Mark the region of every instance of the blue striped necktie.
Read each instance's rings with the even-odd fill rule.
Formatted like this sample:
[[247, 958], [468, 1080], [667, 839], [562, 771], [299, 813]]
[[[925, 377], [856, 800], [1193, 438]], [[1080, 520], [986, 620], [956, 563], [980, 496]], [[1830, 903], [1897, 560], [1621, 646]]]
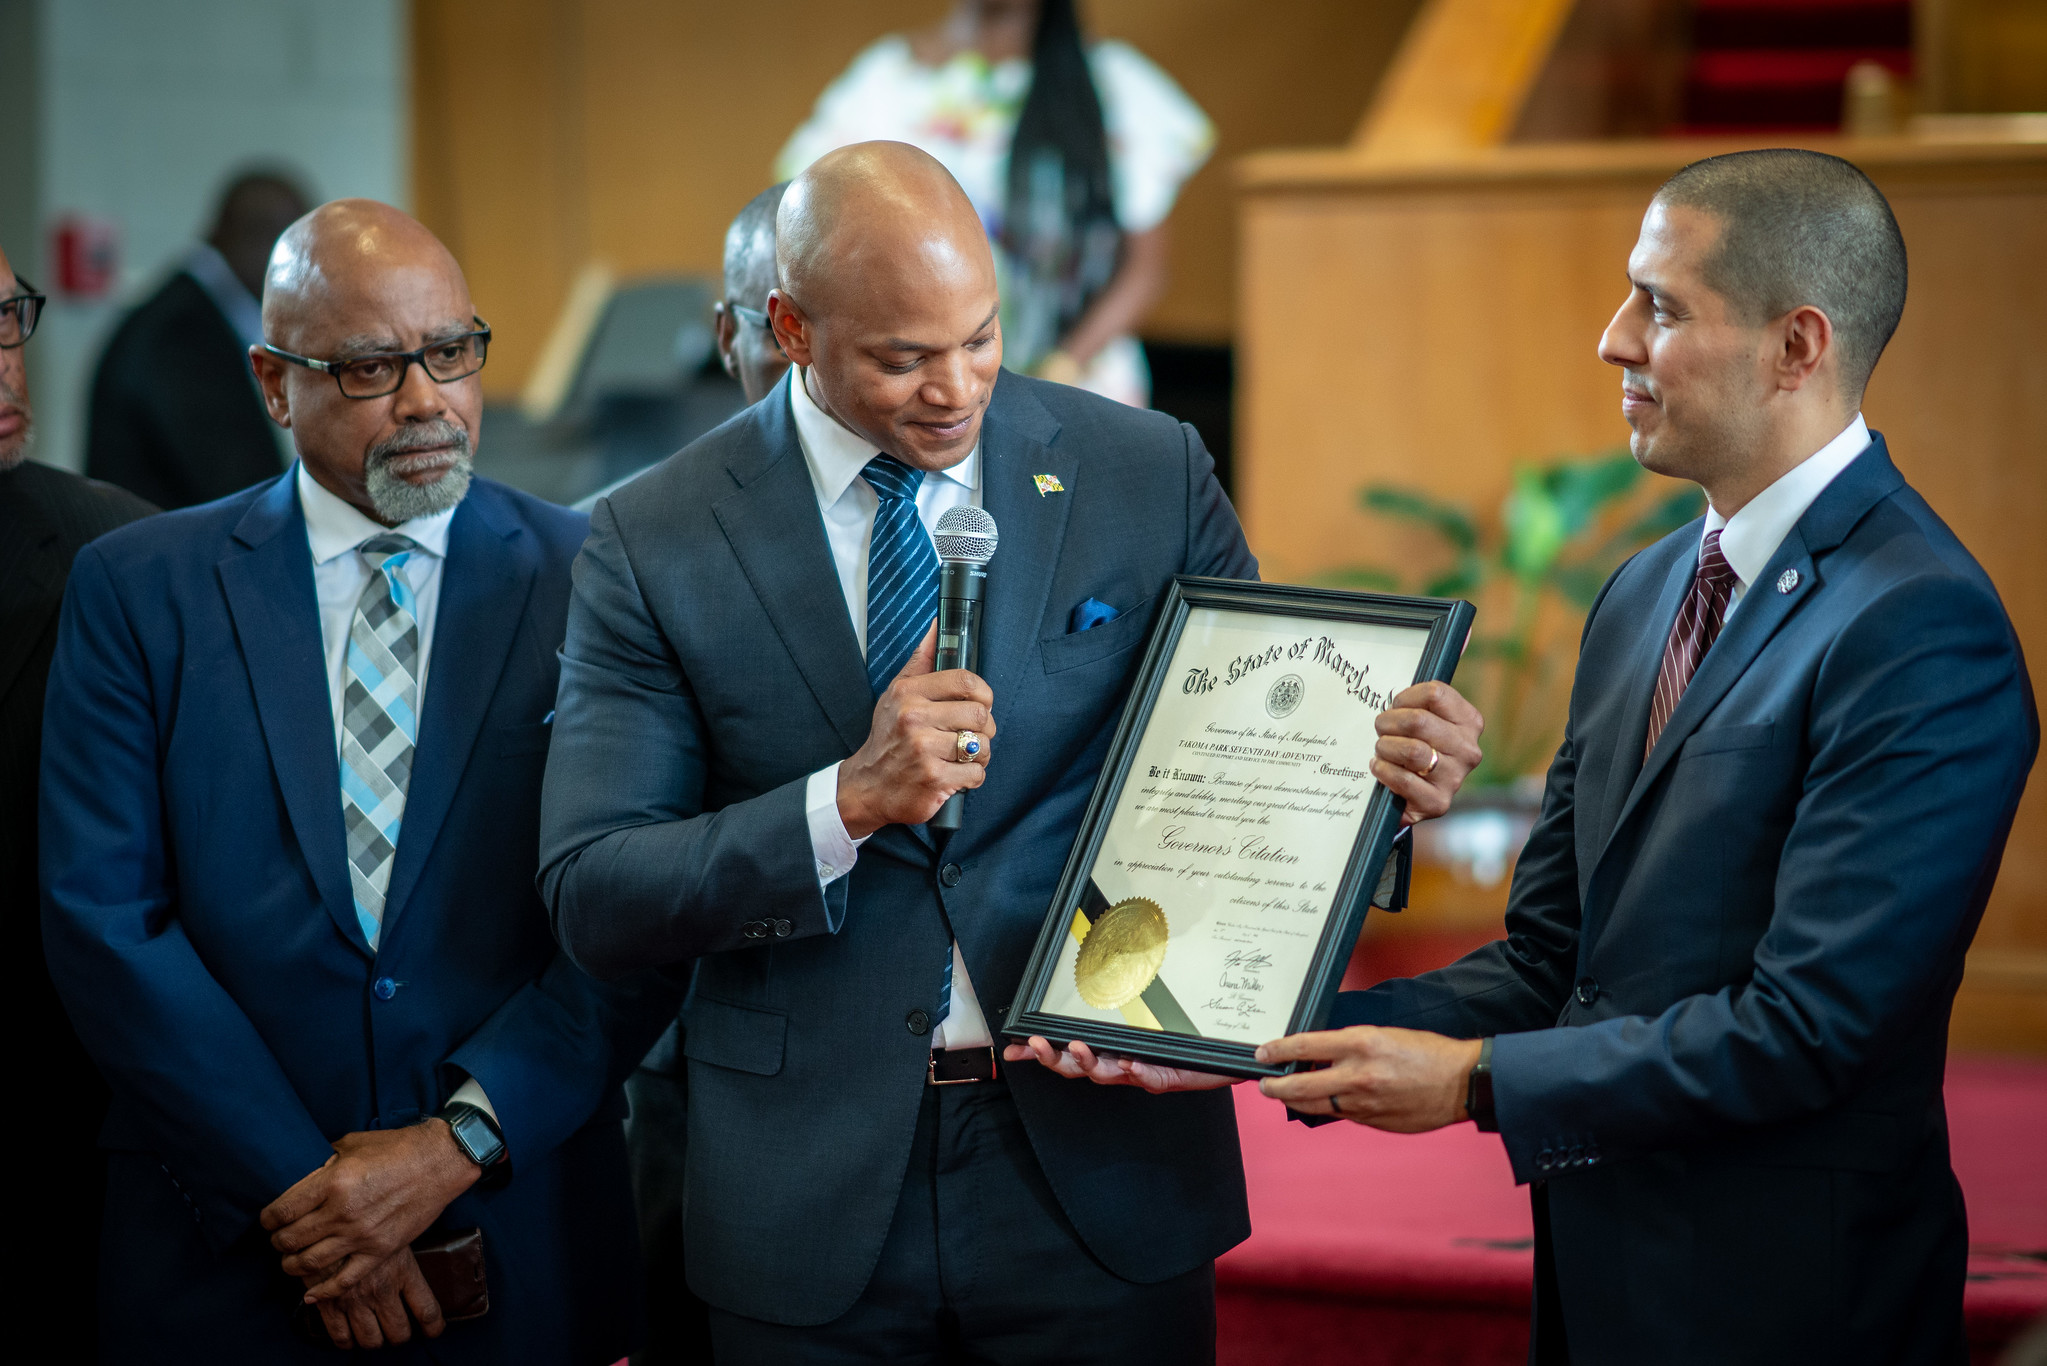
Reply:
[[924, 473], [882, 453], [865, 465], [863, 475], [880, 500], [872, 531], [868, 558], [866, 664], [872, 692], [878, 698], [906, 663], [936, 617], [938, 560], [929, 536], [919, 516], [916, 499]]
[[[865, 465], [864, 477], [880, 498], [868, 554], [867, 633], [867, 673], [874, 696], [879, 697], [901, 670], [936, 617], [939, 562], [928, 533], [921, 520], [916, 501], [924, 473], [882, 453]], [[952, 980], [951, 945], [947, 945], [937, 1020], [942, 1022], [949, 1012]]]
[[419, 642], [415, 600], [409, 584], [398, 572], [418, 547], [409, 537], [387, 533], [368, 539], [358, 548], [372, 572], [353, 613], [347, 650], [341, 752], [341, 790], [352, 895], [359, 924], [372, 951], [379, 945], [387, 891], [399, 836], [417, 737], [417, 669]]

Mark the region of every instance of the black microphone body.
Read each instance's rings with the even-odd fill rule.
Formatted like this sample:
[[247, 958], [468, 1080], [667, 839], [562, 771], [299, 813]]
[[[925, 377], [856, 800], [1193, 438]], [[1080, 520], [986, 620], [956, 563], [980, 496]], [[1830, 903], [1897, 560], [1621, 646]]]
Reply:
[[[986, 566], [967, 561], [943, 561], [940, 568], [935, 671], [958, 669], [977, 670], [979, 638], [988, 573]], [[961, 825], [965, 792], [954, 792], [926, 824], [933, 830], [955, 830]]]
[[[935, 670], [979, 670], [979, 640], [988, 576], [987, 565], [996, 548], [997, 530], [994, 520], [981, 509], [965, 506], [949, 510], [935, 527], [934, 544], [940, 556]], [[963, 817], [964, 791], [952, 794], [926, 824], [929, 829], [947, 831], [958, 829]]]

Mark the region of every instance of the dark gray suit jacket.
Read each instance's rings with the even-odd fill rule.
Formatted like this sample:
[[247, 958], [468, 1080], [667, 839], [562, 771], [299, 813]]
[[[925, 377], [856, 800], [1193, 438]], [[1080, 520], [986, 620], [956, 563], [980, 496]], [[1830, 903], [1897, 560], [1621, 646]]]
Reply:
[[1966, 1222], [1948, 1156], [1942, 1087], [1949, 1011], [2039, 740], [2038, 718], [2018, 641], [1987, 575], [1895, 468], [1878, 436], [1797, 522], [1713, 645], [1645, 762], [1647, 716], [1665, 642], [1694, 573], [1701, 526], [1696, 521], [1635, 557], [1608, 582], [1586, 625], [1566, 737], [1549, 774], [1542, 814], [1518, 862], [1503, 940], [1437, 972], [1340, 997], [1330, 1023], [1403, 1025], [1466, 1037], [1498, 1035], [1493, 1063], [1498, 1122], [1518, 1179], [1543, 1182], [1538, 1223], [1537, 1358], [1578, 1363], [1961, 1362]]
[[[691, 1287], [716, 1307], [777, 1323], [826, 1323], [853, 1304], [871, 1275], [898, 1198], [920, 1102], [951, 925], [990, 1018], [1009, 1005], [1098, 771], [1162, 592], [1175, 573], [1253, 577], [1257, 568], [1197, 435], [1170, 417], [1003, 372], [984, 423], [983, 499], [1002, 532], [991, 575], [981, 658], [1001, 732], [993, 765], [942, 853], [922, 827], [887, 826], [866, 843], [854, 872], [820, 893], [805, 817], [806, 778], [864, 743], [874, 703], [783, 388], [600, 504], [578, 565], [543, 805], [542, 888], [563, 945], [600, 977], [695, 957], [701, 960], [684, 1017], [690, 1096], [686, 1226]], [[1046, 1176], [1089, 1250], [1119, 1276], [1154, 1283], [1201, 1265], [1249, 1233], [1232, 1104], [1226, 1091], [1161, 1097], [1064, 1081], [1026, 1065], [1006, 1074]], [[1072, 609], [1091, 596], [1122, 610], [1113, 622], [1069, 634]], [[1035, 474], [1055, 474], [1066, 491], [1040, 495]]]

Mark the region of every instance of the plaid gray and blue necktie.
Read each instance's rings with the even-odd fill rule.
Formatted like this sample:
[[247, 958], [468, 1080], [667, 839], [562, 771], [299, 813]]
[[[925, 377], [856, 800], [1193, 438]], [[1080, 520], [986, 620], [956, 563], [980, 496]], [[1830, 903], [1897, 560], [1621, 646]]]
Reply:
[[388, 885], [399, 835], [417, 737], [417, 669], [419, 637], [413, 592], [399, 571], [418, 547], [409, 537], [389, 533], [367, 539], [358, 549], [373, 572], [353, 613], [347, 650], [341, 753], [341, 791], [352, 893], [359, 924], [372, 951], [378, 946]]

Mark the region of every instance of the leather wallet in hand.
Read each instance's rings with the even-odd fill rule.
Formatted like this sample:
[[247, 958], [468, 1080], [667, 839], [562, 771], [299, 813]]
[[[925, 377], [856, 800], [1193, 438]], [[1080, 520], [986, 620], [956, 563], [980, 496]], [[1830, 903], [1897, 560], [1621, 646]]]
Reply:
[[424, 1237], [412, 1245], [414, 1256], [448, 1323], [483, 1317], [490, 1308], [481, 1228], [474, 1228]]
[[[473, 1228], [425, 1236], [411, 1245], [414, 1257], [447, 1322], [453, 1323], [479, 1318], [490, 1310], [481, 1229]], [[315, 1341], [331, 1342], [316, 1306], [301, 1303], [296, 1310], [300, 1332]]]

